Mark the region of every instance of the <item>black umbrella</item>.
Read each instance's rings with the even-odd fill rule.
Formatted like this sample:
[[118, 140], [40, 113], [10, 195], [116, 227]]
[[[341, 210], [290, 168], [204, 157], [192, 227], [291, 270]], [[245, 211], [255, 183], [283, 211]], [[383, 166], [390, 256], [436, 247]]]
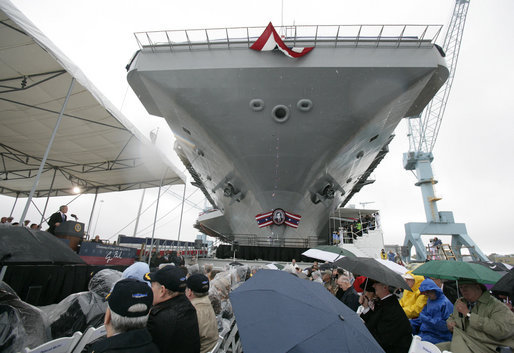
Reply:
[[323, 263], [325, 264], [321, 264], [319, 267], [320, 270], [331, 270], [337, 267], [332, 263]]
[[0, 227], [0, 265], [29, 264], [84, 264], [84, 261], [62, 241], [51, 234], [47, 232], [30, 230], [24, 227], [10, 226], [10, 227]]
[[493, 291], [505, 293], [509, 293], [507, 294], [512, 297], [514, 296], [514, 269], [513, 267], [510, 271], [501, 278], [498, 281], [491, 289]]
[[367, 329], [359, 316], [318, 283], [300, 279], [284, 271], [268, 270], [260, 270], [251, 278], [230, 294], [230, 300], [234, 311], [244, 353], [251, 353], [287, 352], [291, 353], [318, 352], [328, 353], [335, 352], [384, 352]]
[[473, 261], [473, 263], [476, 263], [481, 265], [487, 267], [492, 270], [500, 273], [503, 275], [505, 275], [509, 270], [506, 265], [500, 262], [493, 262], [477, 261]]
[[245, 265], [241, 263], [236, 261], [234, 261], [228, 264], [231, 266], [243, 266]]
[[372, 279], [376, 281], [393, 287], [405, 289], [410, 291], [410, 288], [402, 276], [372, 258], [362, 257], [344, 257], [334, 262], [334, 265], [345, 269], [349, 271]]

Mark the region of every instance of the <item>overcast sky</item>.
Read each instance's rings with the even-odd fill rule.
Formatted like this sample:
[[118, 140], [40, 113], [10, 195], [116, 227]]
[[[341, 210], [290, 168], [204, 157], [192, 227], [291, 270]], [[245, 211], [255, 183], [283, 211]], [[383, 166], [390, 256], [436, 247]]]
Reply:
[[[283, 16], [279, 0], [255, 1], [101, 1], [13, 0], [15, 4], [62, 50], [119, 109], [145, 133], [160, 126], [158, 144], [168, 152], [172, 150], [171, 135], [162, 119], [148, 116], [127, 85], [125, 66], [138, 48], [133, 33], [139, 31], [246, 26], [265, 26], [270, 20], [276, 25], [284, 25], [342, 24], [448, 24], [454, 4], [453, 0], [355, 1], [313, 1], [283, 0]], [[444, 198], [438, 203], [439, 211], [453, 211], [456, 222], [465, 223], [469, 234], [485, 253], [514, 253], [510, 220], [513, 207], [512, 163], [514, 130], [512, 89], [514, 53], [511, 45], [514, 29], [511, 18], [514, 13], [514, 2], [510, 0], [471, 1], [454, 83], [434, 153], [433, 169], [437, 180], [436, 195]], [[381, 210], [385, 241], [389, 244], [403, 244], [405, 222], [425, 221], [420, 189], [414, 186], [415, 176], [402, 168], [402, 154], [407, 151], [406, 122], [401, 122], [390, 146], [390, 152], [372, 176], [377, 182], [363, 189], [350, 203], [359, 207], [361, 202], [373, 202], [366, 207]], [[100, 217], [94, 216], [91, 229], [105, 238], [121, 233], [132, 235], [134, 224], [127, 224], [135, 218], [142, 191], [100, 195], [97, 211], [101, 208]], [[181, 201], [168, 193], [161, 202], [159, 216], [164, 218], [157, 224], [156, 237], [177, 238]], [[200, 192], [189, 185], [185, 193], [199, 206], [186, 205], [181, 239], [193, 240], [197, 232], [192, 227], [200, 209], [204, 206]], [[70, 205], [70, 210], [87, 223], [93, 198], [85, 194]], [[154, 207], [150, 207], [140, 222], [141, 236], [150, 236]], [[0, 211], [2, 215], [10, 213], [14, 198], [0, 197]], [[55, 211], [59, 204], [67, 202], [70, 198], [51, 200], [49, 212]], [[155, 200], [156, 189], [146, 193], [145, 208]], [[176, 186], [169, 189], [181, 196], [184, 187]], [[20, 202], [13, 215], [20, 217], [23, 206]], [[36, 219], [36, 212], [32, 207], [28, 218]], [[43, 206], [44, 200], [37, 200], [38, 208]]]

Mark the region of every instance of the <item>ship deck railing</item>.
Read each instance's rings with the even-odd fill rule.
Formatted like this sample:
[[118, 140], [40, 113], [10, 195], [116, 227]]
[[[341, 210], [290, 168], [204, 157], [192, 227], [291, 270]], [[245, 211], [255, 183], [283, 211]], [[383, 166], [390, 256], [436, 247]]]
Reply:
[[224, 235], [223, 241], [228, 244], [232, 244], [235, 240], [240, 246], [270, 247], [289, 247], [311, 248], [325, 243], [316, 236], [298, 237], [291, 237], [281, 238], [256, 236], [256, 234], [231, 234], [229, 235]]
[[[305, 26], [292, 26], [274, 27], [277, 31], [286, 45], [292, 47], [332, 46], [363, 47], [432, 47], [441, 33], [443, 25], [419, 25], [415, 24], [401, 25], [327, 25]], [[141, 50], [149, 50], [154, 51], [163, 49], [175, 50], [173, 49], [189, 50], [200, 49], [233, 48], [249, 47], [258, 39], [266, 27], [234, 27], [229, 28], [171, 30], [139, 32], [134, 33], [137, 42]]]

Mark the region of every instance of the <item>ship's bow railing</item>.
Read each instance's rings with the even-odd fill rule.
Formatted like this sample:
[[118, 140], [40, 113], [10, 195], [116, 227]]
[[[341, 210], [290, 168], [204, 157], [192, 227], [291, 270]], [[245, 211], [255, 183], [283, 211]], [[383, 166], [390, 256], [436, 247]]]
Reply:
[[323, 243], [320, 239], [316, 236], [296, 237], [287, 237], [283, 238], [275, 237], [260, 237], [255, 234], [232, 234], [224, 236], [228, 239], [229, 244], [235, 242], [241, 246], [277, 247], [307, 248], [314, 247]]
[[[442, 29], [442, 25], [422, 25], [410, 24], [408, 25], [329, 25], [291, 26], [275, 27], [283, 40], [289, 47], [323, 45], [356, 47], [360, 46], [389, 47], [415, 46], [422, 47], [431, 47], [436, 41]], [[133, 33], [141, 50], [153, 50], [167, 48], [172, 51], [176, 49], [206, 49], [240, 47], [250, 47], [264, 31], [266, 27], [236, 27], [230, 28], [195, 29], [139, 32]]]

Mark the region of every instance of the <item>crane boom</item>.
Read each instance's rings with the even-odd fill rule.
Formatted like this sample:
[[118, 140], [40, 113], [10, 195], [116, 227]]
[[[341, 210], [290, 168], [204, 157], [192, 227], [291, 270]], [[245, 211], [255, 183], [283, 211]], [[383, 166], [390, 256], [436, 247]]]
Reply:
[[456, 0], [452, 17], [446, 33], [442, 47], [445, 53], [449, 75], [448, 79], [424, 110], [422, 119], [420, 115], [408, 119], [409, 129], [409, 151], [414, 152], [425, 152], [429, 153], [433, 150], [439, 131], [446, 106], [453, 82], [456, 70], [469, 4], [469, 0]]
[[456, 0], [451, 20], [442, 47], [446, 58], [449, 76], [445, 83], [427, 106], [422, 114], [408, 119], [409, 137], [409, 152], [404, 154], [403, 159], [404, 168], [408, 170], [416, 170], [417, 181], [415, 185], [420, 187], [422, 193], [427, 223], [413, 222], [405, 224], [406, 235], [404, 242], [408, 256], [403, 257], [407, 260], [410, 256], [411, 247], [415, 245], [417, 260], [426, 260], [427, 256], [421, 237], [423, 235], [451, 235], [451, 246], [455, 254], [453, 258], [462, 259], [461, 248], [466, 247], [474, 260], [489, 260], [468, 235], [465, 225], [461, 223], [455, 223], [452, 211], [438, 212], [437, 203], [441, 198], [435, 196], [433, 186], [438, 182], [434, 179], [431, 164], [434, 158], [432, 152], [437, 138], [448, 99], [454, 79], [469, 4], [469, 0]]

